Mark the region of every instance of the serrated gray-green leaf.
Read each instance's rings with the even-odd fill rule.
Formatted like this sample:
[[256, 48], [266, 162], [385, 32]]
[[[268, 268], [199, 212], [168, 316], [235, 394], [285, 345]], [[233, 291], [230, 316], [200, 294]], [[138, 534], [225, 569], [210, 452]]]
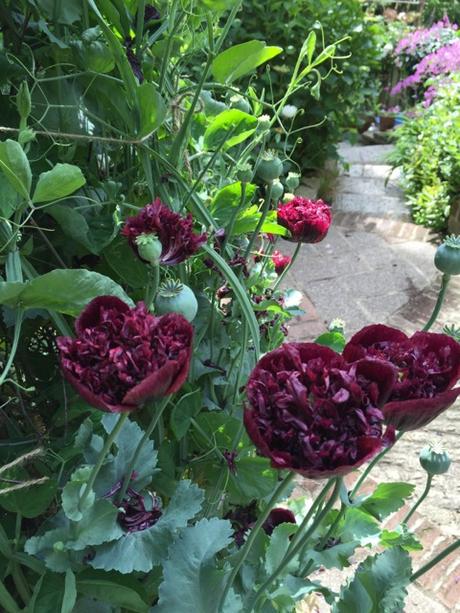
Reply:
[[94, 491], [91, 490], [83, 502], [82, 497], [83, 492], [85, 492], [87, 483], [92, 471], [92, 466], [85, 466], [75, 470], [70, 479], [64, 487], [61, 495], [63, 511], [70, 520], [75, 521], [79, 521], [83, 518], [83, 514], [90, 509], [94, 502], [95, 498]]
[[378, 519], [382, 520], [392, 513], [400, 509], [404, 504], [406, 499], [413, 493], [415, 486], [411, 484], [400, 482], [393, 483], [383, 483], [379, 484], [371, 496], [367, 497], [359, 507]]
[[[227, 573], [216, 568], [215, 555], [230, 544], [232, 540], [233, 530], [229, 521], [213, 518], [202, 520], [193, 526], [184, 530], [170, 549], [168, 560], [163, 563], [163, 575], [164, 579], [159, 589], [159, 601], [157, 606], [152, 610], [156, 613], [170, 613], [174, 611], [181, 611], [186, 602], [188, 610], [203, 613], [217, 613], [217, 605], [225, 584]], [[228, 612], [242, 610], [234, 607], [239, 606], [235, 594], [231, 593], [227, 599], [228, 605], [224, 610]]]
[[354, 577], [342, 588], [339, 601], [335, 603], [333, 609], [334, 613], [386, 613], [399, 613], [404, 610], [404, 601], [407, 594], [407, 587], [410, 583], [411, 569], [411, 563], [410, 556], [402, 548], [396, 547], [375, 556], [369, 557], [359, 566]]
[[183, 480], [179, 484], [162, 516], [157, 523], [150, 528], [139, 532], [125, 533], [115, 542], [106, 544], [97, 549], [95, 557], [89, 564], [94, 568], [107, 571], [114, 570], [124, 574], [135, 572], [148, 572], [155, 566], [161, 563], [168, 556], [168, 549], [174, 539], [176, 531], [187, 526], [188, 521], [194, 517], [201, 509], [203, 498], [203, 491], [194, 484], [187, 480]]
[[[265, 568], [268, 575], [271, 575], [281, 562], [286, 553], [290, 543], [290, 537], [297, 531], [298, 527], [296, 524], [290, 523], [286, 523], [276, 526], [271, 536], [269, 545], [267, 549], [265, 563]], [[290, 572], [292, 565], [292, 563], [285, 568], [285, 575]]]
[[[97, 478], [94, 489], [98, 495], [103, 495], [113, 487], [119, 480], [124, 478], [128, 466], [138, 444], [144, 436], [143, 430], [133, 421], [127, 420], [118, 434], [114, 442], [117, 449], [117, 453], [108, 457]], [[139, 491], [149, 483], [157, 462], [157, 453], [154, 449], [153, 441], [149, 440], [145, 442], [133, 469], [135, 476], [130, 483]], [[102, 419], [102, 424], [108, 435], [113, 429], [118, 419], [118, 415], [106, 414]]]

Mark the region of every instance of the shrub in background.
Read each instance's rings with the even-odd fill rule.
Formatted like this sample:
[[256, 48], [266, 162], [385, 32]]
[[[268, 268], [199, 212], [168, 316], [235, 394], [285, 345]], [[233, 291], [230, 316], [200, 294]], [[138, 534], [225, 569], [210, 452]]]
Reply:
[[437, 230], [445, 229], [452, 200], [460, 191], [460, 153], [458, 145], [460, 141], [460, 75], [453, 75], [449, 83], [439, 87], [436, 99], [430, 107], [426, 109], [419, 105], [415, 114], [396, 131], [396, 148], [391, 158], [393, 166], [401, 166], [404, 174], [403, 186], [412, 210], [412, 214], [415, 222]]
[[294, 153], [294, 159], [302, 168], [319, 167], [327, 157], [335, 156], [336, 146], [346, 131], [353, 131], [360, 122], [360, 117], [373, 108], [379, 93], [379, 85], [375, 76], [379, 71], [379, 61], [384, 43], [381, 25], [376, 21], [367, 19], [359, 0], [325, 0], [313, 3], [306, 0], [272, 0], [267, 14], [267, 3], [263, 0], [244, 0], [244, 17], [232, 31], [233, 40], [237, 42], [246, 40], [249, 34], [270, 44], [280, 44], [285, 50], [272, 64], [270, 72], [259, 72], [259, 81], [265, 86], [267, 99], [284, 91], [296, 61], [296, 50], [308, 31], [313, 29], [325, 47], [341, 39], [336, 51], [341, 60], [326, 63], [318, 69], [322, 77], [328, 77], [322, 82], [314, 72], [310, 78], [314, 87], [298, 89], [289, 102], [300, 109], [292, 123], [296, 138], [302, 138]]

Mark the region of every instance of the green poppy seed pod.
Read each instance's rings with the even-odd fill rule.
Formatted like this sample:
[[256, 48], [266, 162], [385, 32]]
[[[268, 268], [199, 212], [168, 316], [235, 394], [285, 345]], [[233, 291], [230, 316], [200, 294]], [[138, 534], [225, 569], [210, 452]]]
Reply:
[[271, 120], [269, 115], [264, 114], [258, 117], [258, 122], [257, 131], [260, 132], [265, 132], [270, 129], [270, 126]]
[[244, 183], [248, 183], [252, 180], [253, 176], [253, 170], [250, 164], [246, 163], [240, 166], [237, 170], [237, 177], [240, 182]]
[[153, 266], [158, 265], [159, 263], [162, 251], [162, 245], [156, 234], [141, 234], [135, 240], [137, 249], [140, 257]]
[[451, 460], [447, 452], [439, 450], [439, 451], [429, 445], [422, 450], [419, 456], [420, 464], [429, 475], [439, 475], [447, 472], [451, 464]]
[[177, 280], [169, 280], [161, 284], [155, 300], [155, 312], [160, 315], [172, 312], [180, 314], [191, 323], [195, 317], [198, 310], [198, 305], [196, 297], [191, 289]]
[[339, 318], [334, 318], [330, 323], [328, 327], [329, 332], [334, 332], [339, 333], [343, 335], [345, 332], [345, 322], [344, 320]]
[[31, 98], [29, 89], [27, 81], [24, 80], [20, 85], [16, 97], [16, 105], [20, 116], [22, 120], [26, 121], [30, 114], [31, 110]]
[[284, 192], [284, 188], [282, 184], [279, 180], [280, 179], [275, 179], [272, 183], [272, 187], [271, 196], [272, 200], [276, 202], [280, 200], [282, 197]]
[[297, 173], [291, 172], [289, 172], [285, 181], [286, 185], [286, 186], [290, 192], [295, 192], [300, 183], [300, 179], [301, 175]]
[[257, 173], [258, 177], [267, 183], [270, 183], [279, 178], [283, 171], [283, 166], [281, 161], [273, 151], [268, 151], [263, 154], [261, 159], [258, 164], [257, 169]]
[[460, 275], [460, 236], [455, 236], [453, 235], [446, 238], [442, 244], [436, 250], [434, 261], [435, 265], [442, 273], [450, 275]]

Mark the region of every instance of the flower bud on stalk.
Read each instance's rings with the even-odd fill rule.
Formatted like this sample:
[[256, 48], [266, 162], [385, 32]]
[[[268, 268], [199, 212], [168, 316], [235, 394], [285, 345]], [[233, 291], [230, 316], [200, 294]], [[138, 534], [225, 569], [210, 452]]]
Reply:
[[274, 202], [278, 201], [282, 198], [284, 191], [284, 189], [282, 183], [278, 180], [280, 179], [275, 179], [272, 184], [272, 188], [271, 197]]
[[460, 275], [460, 236], [455, 236], [453, 235], [446, 238], [444, 242], [437, 248], [434, 261], [436, 267], [445, 274], [450, 275]]
[[26, 123], [31, 111], [31, 98], [28, 86], [27, 81], [23, 81], [19, 87], [18, 92], [16, 98], [16, 105], [21, 119], [21, 123], [27, 124]]
[[267, 183], [270, 183], [279, 178], [283, 171], [283, 166], [281, 161], [274, 151], [268, 151], [263, 154], [261, 159], [258, 164], [257, 169], [257, 173], [260, 179], [261, 179]]

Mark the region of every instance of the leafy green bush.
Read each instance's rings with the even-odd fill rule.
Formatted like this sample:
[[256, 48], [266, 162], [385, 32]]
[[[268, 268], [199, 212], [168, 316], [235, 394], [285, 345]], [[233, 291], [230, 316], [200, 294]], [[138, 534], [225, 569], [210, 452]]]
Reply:
[[424, 5], [422, 17], [425, 24], [429, 25], [441, 19], [446, 16], [454, 23], [460, 23], [460, 5], [457, 1], [447, 0], [426, 0]]
[[296, 53], [307, 32], [313, 28], [324, 47], [342, 39], [337, 48], [337, 55], [344, 59], [327, 63], [319, 69], [321, 76], [327, 78], [319, 83], [317, 74], [312, 74], [310, 78], [317, 85], [309, 90], [302, 88], [292, 97], [290, 103], [301, 109], [294, 122], [293, 129], [298, 131], [295, 135], [303, 140], [296, 146], [295, 159], [302, 168], [320, 166], [326, 158], [335, 154], [337, 144], [346, 130], [353, 130], [360, 122], [360, 116], [372, 109], [379, 93], [378, 78], [374, 75], [379, 74], [379, 60], [384, 42], [382, 27], [378, 21], [367, 19], [359, 0], [323, 0], [314, 3], [307, 0], [271, 0], [267, 15], [267, 2], [263, 0], [244, 0], [244, 9], [244, 17], [233, 31], [233, 39], [238, 42], [244, 40], [250, 35], [271, 44], [280, 44], [285, 50], [271, 66], [271, 71], [260, 75], [260, 80], [266, 88], [268, 98], [273, 91], [276, 99], [285, 88], [291, 71], [296, 61]]
[[452, 77], [451, 81], [438, 89], [437, 98], [427, 110], [419, 106], [414, 117], [407, 120], [396, 133], [396, 148], [391, 157], [392, 165], [402, 167], [404, 175], [404, 189], [412, 210], [413, 219], [417, 223], [438, 230], [445, 229], [452, 200], [460, 191], [460, 153], [458, 145], [460, 141], [460, 75]]

